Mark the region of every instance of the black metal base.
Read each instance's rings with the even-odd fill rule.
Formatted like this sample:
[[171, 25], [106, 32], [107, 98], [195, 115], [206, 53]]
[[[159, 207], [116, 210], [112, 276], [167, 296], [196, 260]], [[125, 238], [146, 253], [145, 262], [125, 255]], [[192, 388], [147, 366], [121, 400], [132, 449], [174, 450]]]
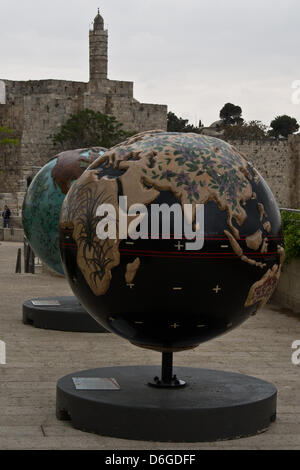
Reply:
[[173, 375], [170, 381], [166, 382], [158, 378], [160, 377], [154, 377], [153, 382], [149, 382], [148, 385], [152, 387], [159, 388], [177, 388], [184, 387], [186, 384], [186, 382], [178, 379], [176, 375]]
[[[33, 299], [25, 301], [23, 305], [23, 323], [32, 325], [37, 328], [73, 332], [104, 333], [109, 333], [106, 329], [96, 322], [80, 304], [76, 297], [70, 296], [65, 296], [61, 297], [53, 297]], [[60, 305], [38, 306], [32, 303], [33, 300], [42, 301], [57, 301]]]
[[[175, 372], [187, 381], [186, 387], [177, 389], [167, 388], [153, 388], [148, 386], [149, 378], [160, 375], [160, 368], [153, 366], [131, 366], [96, 369], [77, 372], [59, 379], [57, 386], [57, 418], [61, 420], [71, 420], [73, 427], [88, 432], [125, 439], [165, 442], [200, 442], [232, 439], [250, 436], [267, 430], [276, 417], [276, 407], [277, 391], [274, 385], [253, 377], [234, 373], [212, 370], [177, 367]], [[114, 378], [120, 386], [120, 390], [76, 390], [72, 377], [91, 378]]]
[[148, 385], [153, 387], [160, 388], [178, 388], [186, 386], [186, 382], [178, 379], [176, 375], [173, 375], [173, 352], [162, 352], [162, 359], [161, 380], [158, 376], [154, 377], [153, 382], [149, 382]]

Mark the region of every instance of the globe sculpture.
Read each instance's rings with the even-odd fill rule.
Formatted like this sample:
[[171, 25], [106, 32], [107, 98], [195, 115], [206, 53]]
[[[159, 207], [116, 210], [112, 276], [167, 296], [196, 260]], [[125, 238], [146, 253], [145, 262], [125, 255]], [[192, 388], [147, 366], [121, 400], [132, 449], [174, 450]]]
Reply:
[[[60, 222], [60, 243], [63, 262], [72, 289], [90, 314], [106, 328], [139, 346], [160, 351], [178, 351], [196, 347], [201, 343], [229, 331], [238, 326], [267, 302], [278, 282], [284, 257], [282, 241], [280, 213], [268, 185], [252, 165], [234, 147], [216, 138], [193, 134], [169, 133], [157, 131], [138, 135], [113, 148], [97, 159], [71, 188], [63, 205]], [[183, 206], [192, 207], [191, 217], [196, 224], [196, 206], [204, 211], [200, 223], [198, 247], [189, 242], [184, 235]], [[161, 220], [153, 237], [153, 205], [169, 209], [177, 204], [174, 217], [170, 217], [170, 234], [167, 234], [166, 219]], [[114, 221], [117, 228], [113, 237], [100, 240], [101, 221], [113, 230]], [[114, 220], [109, 220], [99, 208], [105, 204], [115, 209]], [[137, 216], [140, 221], [139, 234], [130, 237], [130, 230], [137, 225]], [[180, 225], [176, 228], [175, 216], [180, 217]]]
[[[57, 419], [71, 419], [74, 427], [87, 431], [123, 438], [182, 442], [216, 440], [252, 435], [267, 429], [276, 416], [276, 388], [267, 382], [240, 374], [193, 368], [176, 368], [182, 380], [173, 375], [173, 353], [189, 349], [238, 327], [268, 301], [277, 284], [284, 259], [284, 252], [280, 214], [271, 191], [267, 184], [251, 163], [229, 144], [216, 138], [203, 135], [149, 131], [133, 137], [109, 150], [95, 161], [71, 187], [63, 203], [60, 220], [60, 246], [63, 265], [72, 290], [90, 315], [105, 328], [138, 346], [162, 352], [162, 367], [150, 366], [110, 367], [77, 372], [60, 379], [57, 385]], [[118, 384], [122, 391], [110, 393], [96, 383], [107, 380], [109, 390]]]
[[48, 266], [58, 273], [64, 274], [63, 268], [61, 262], [59, 246], [59, 217], [62, 204], [65, 197], [69, 189], [72, 184], [94, 160], [104, 153], [106, 149], [99, 147], [94, 148], [73, 150], [63, 152], [57, 155], [46, 164], [37, 174], [30, 185], [24, 199], [22, 213], [22, 217], [24, 232], [35, 254]]

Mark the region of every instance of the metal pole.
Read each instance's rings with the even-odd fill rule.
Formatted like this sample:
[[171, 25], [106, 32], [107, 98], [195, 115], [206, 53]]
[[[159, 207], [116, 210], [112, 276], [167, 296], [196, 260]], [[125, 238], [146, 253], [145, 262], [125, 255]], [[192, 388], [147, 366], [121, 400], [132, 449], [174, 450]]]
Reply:
[[162, 362], [161, 379], [162, 383], [168, 384], [172, 384], [173, 372], [173, 353], [171, 352], [163, 352], [162, 355]]
[[21, 248], [19, 248], [17, 254], [17, 259], [15, 273], [21, 273]]
[[35, 274], [35, 255], [32, 249], [30, 248], [29, 265], [29, 272], [33, 274]]
[[26, 245], [25, 263], [25, 273], [29, 273], [29, 267], [30, 249], [29, 244]]
[[159, 388], [178, 388], [183, 387], [187, 384], [183, 381], [178, 379], [173, 373], [173, 352], [162, 352], [162, 362], [161, 375], [161, 379], [156, 376], [152, 382], [148, 382], [148, 386]]
[[27, 252], [28, 244], [25, 236], [24, 239], [24, 271], [25, 273], [29, 272], [27, 270]]

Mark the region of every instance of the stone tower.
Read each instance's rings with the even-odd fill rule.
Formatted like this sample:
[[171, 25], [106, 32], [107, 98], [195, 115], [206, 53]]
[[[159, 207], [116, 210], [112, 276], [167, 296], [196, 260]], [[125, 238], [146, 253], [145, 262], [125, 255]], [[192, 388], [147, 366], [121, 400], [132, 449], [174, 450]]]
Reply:
[[[123, 126], [123, 130], [136, 133], [154, 129], [167, 129], [167, 106], [158, 104], [140, 103], [134, 96], [134, 83], [130, 81], [108, 80], [108, 34], [104, 27], [104, 21], [98, 9], [92, 28], [89, 32], [90, 60], [90, 82], [83, 82], [59, 80], [38, 80], [22, 81], [2, 80], [0, 76], [0, 127], [5, 125], [14, 129], [19, 140], [19, 145], [1, 149], [0, 162], [0, 209], [3, 205], [1, 201], [1, 194], [12, 193], [23, 194], [27, 187], [27, 177], [32, 175], [59, 151], [53, 142], [53, 138], [63, 124], [73, 115], [84, 109], [89, 109], [114, 116]], [[9, 202], [10, 207], [14, 206]]]
[[89, 45], [90, 67], [90, 81], [92, 82], [100, 80], [107, 79], [108, 61], [108, 34], [107, 30], [104, 30], [104, 21], [98, 9], [98, 13], [94, 20], [93, 29], [89, 33]]

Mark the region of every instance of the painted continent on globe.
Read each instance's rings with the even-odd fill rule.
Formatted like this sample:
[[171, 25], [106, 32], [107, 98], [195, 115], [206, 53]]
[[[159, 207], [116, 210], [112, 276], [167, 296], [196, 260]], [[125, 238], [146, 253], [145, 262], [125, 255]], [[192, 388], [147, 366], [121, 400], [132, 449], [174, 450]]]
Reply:
[[[223, 332], [239, 324], [265, 304], [276, 287], [284, 259], [284, 253], [280, 214], [271, 190], [252, 164], [231, 145], [216, 138], [195, 134], [170, 133], [162, 131], [149, 131], [135, 136], [109, 150], [95, 161], [71, 188], [63, 205], [60, 222], [62, 259], [67, 268], [72, 288], [90, 313], [105, 326], [135, 343], [155, 347], [155, 333], [159, 338], [160, 347], [191, 347], [213, 335], [212, 330]], [[112, 204], [119, 218], [119, 196], [127, 196], [128, 207], [141, 203], [150, 209], [151, 204], [192, 204], [195, 219], [196, 205], [203, 204], [205, 211], [205, 247], [197, 252], [187, 251], [173, 240], [141, 240], [99, 239], [96, 232], [98, 222], [97, 209], [103, 204]], [[191, 337], [188, 341], [184, 336], [188, 329]], [[77, 268], [74, 267], [73, 252], [76, 257]], [[128, 216], [128, 226], [133, 219]]]

